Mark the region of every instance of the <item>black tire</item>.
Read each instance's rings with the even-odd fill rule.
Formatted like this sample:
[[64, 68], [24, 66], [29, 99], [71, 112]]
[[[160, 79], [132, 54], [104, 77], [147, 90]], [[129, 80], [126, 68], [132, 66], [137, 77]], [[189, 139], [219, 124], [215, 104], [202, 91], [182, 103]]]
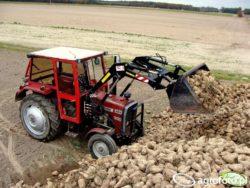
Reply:
[[[59, 114], [57, 110], [55, 105], [48, 99], [43, 96], [36, 94], [30, 94], [25, 97], [22, 101], [20, 107], [20, 116], [22, 123], [22, 124], [25, 129], [29, 134], [31, 137], [44, 142], [52, 140], [62, 132], [62, 126], [60, 126], [60, 121]], [[28, 108], [26, 107], [32, 107], [30, 106], [34, 107], [40, 111], [45, 119], [44, 120], [45, 122], [43, 127], [44, 129], [42, 133], [41, 134], [37, 134], [33, 132], [31, 127], [30, 129], [29, 126], [25, 123], [27, 120], [25, 120], [24, 113], [26, 112], [22, 111]], [[33, 120], [28, 120], [30, 121], [32, 121]]]
[[[111, 154], [116, 153], [118, 148], [113, 138], [110, 136], [106, 134], [93, 134], [95, 135], [91, 136], [88, 142], [88, 148], [93, 158], [98, 159], [96, 158], [106, 157], [104, 156], [113, 155]], [[96, 143], [101, 143], [105, 145], [106, 145], [106, 149], [109, 151], [104, 152], [102, 156], [102, 153], [97, 154], [97, 152], [95, 148], [95, 144], [98, 144]]]

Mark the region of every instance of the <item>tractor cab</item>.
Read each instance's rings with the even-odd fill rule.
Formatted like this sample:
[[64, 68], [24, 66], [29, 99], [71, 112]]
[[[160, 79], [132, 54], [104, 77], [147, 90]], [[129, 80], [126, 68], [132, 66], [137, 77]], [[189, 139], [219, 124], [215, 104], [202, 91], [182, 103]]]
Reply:
[[[92, 88], [98, 80], [105, 72], [105, 66], [103, 58], [104, 52], [95, 51], [66, 47], [59, 47], [55, 48], [32, 52], [27, 55], [30, 60], [25, 77], [25, 85], [20, 88], [21, 89], [17, 94], [16, 98], [18, 98], [24, 90], [31, 88], [35, 92], [45, 95], [56, 95], [59, 112], [62, 119], [79, 124], [82, 120], [81, 112], [80, 108], [81, 104], [81, 98], [88, 93], [88, 90]], [[67, 109], [70, 107], [71, 110]]]

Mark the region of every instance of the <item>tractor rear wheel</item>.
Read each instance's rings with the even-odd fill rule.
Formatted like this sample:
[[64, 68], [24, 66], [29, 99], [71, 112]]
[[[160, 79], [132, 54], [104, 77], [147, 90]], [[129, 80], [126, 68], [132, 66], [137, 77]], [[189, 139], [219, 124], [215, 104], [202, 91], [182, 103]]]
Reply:
[[20, 114], [23, 127], [24, 127], [31, 137], [35, 138], [35, 139], [43, 141], [49, 141], [54, 139], [61, 131], [60, 121], [58, 112], [55, 105], [48, 99], [40, 95], [36, 94], [30, 94], [25, 97], [22, 101], [20, 107]]
[[107, 156], [117, 152], [117, 146], [113, 138], [110, 136], [106, 134], [95, 134], [89, 139], [88, 143], [88, 147], [91, 154], [94, 159], [95, 157], [95, 159]]

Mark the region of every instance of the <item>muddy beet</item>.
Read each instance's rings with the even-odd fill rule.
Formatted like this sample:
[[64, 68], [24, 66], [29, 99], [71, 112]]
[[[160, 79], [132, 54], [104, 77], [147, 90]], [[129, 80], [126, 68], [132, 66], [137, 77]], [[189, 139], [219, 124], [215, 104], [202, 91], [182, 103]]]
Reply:
[[199, 101], [201, 102], [203, 107], [209, 111], [212, 112], [218, 108], [216, 107], [222, 106], [220, 105], [224, 103], [227, 101], [223, 98], [225, 97], [222, 93], [227, 92], [224, 87], [211, 75], [209, 71], [204, 71], [202, 70], [197, 72], [197, 74], [193, 75], [190, 77], [188, 77], [188, 81], [191, 86], [198, 97]]

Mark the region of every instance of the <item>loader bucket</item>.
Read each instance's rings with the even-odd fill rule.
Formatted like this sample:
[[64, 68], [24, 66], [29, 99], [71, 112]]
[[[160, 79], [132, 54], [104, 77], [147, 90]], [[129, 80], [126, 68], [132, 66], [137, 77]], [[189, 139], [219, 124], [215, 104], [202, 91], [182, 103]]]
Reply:
[[170, 106], [175, 112], [184, 113], [207, 113], [207, 111], [202, 105], [197, 96], [188, 82], [187, 77], [196, 74], [197, 70], [202, 70], [209, 71], [208, 67], [204, 64], [201, 64], [186, 72], [178, 78], [176, 82], [172, 84], [167, 88], [167, 92], [170, 102]]

